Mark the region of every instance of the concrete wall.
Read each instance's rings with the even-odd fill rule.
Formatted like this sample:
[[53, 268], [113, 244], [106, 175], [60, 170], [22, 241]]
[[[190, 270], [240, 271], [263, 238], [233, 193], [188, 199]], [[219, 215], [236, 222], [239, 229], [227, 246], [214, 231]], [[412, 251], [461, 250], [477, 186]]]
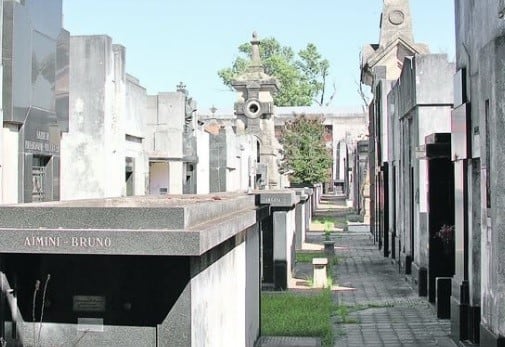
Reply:
[[111, 68], [113, 63], [111, 38], [104, 36], [75, 36], [70, 38], [70, 57], [69, 108], [69, 132], [62, 137], [62, 150], [61, 161], [63, 169], [62, 173], [61, 196], [62, 200], [98, 197], [105, 197], [109, 193], [106, 187], [106, 162], [114, 162], [111, 149], [105, 143], [106, 116], [107, 102], [106, 94], [111, 88], [112, 73]]
[[196, 131], [198, 163], [197, 164], [197, 194], [209, 194], [209, 133], [201, 129], [197, 129]]
[[[128, 194], [139, 195], [145, 194], [146, 184], [146, 161], [142, 145], [142, 124], [145, 107], [145, 91], [137, 79], [125, 73], [125, 48], [120, 45], [112, 44], [112, 38], [103, 36], [74, 36], [70, 38], [70, 46], [69, 101], [70, 105], [69, 132], [63, 135], [62, 144], [62, 173], [61, 196], [62, 200], [123, 196]], [[131, 161], [133, 184], [128, 193], [125, 179], [125, 171], [127, 157]]]
[[130, 75], [126, 74], [126, 101], [124, 125], [125, 137], [125, 157], [134, 159], [134, 188], [133, 195], [142, 195], [146, 194], [146, 190], [148, 183], [148, 160], [145, 154], [142, 142], [144, 137], [143, 130], [143, 118], [145, 114], [146, 106], [146, 91], [144, 87], [140, 85], [139, 80]]
[[236, 134], [231, 126], [225, 126], [224, 130], [224, 134], [226, 143], [226, 191], [231, 192], [240, 190], [240, 182], [241, 184], [240, 175], [240, 159], [241, 155], [239, 138], [238, 140]]
[[[452, 76], [454, 72], [454, 66], [448, 62], [446, 55], [436, 54], [429, 54], [406, 58], [403, 65], [401, 76], [389, 94], [388, 101], [388, 108], [394, 112], [393, 118], [399, 119], [397, 124], [395, 119], [390, 119], [391, 130], [389, 134], [393, 139], [389, 143], [393, 150], [387, 153], [393, 157], [393, 167], [397, 167], [396, 172], [398, 184], [391, 193], [398, 197], [399, 204], [395, 210], [397, 222], [397, 234], [401, 246], [400, 253], [401, 266], [405, 266], [405, 257], [409, 256], [419, 266], [426, 266], [428, 261], [427, 243], [429, 235], [427, 216], [428, 209], [427, 202], [427, 173], [426, 162], [416, 159], [416, 152], [418, 147], [424, 144], [425, 136], [437, 132], [451, 132], [451, 114], [453, 95]], [[399, 248], [397, 244], [391, 246]], [[393, 138], [397, 136], [398, 141]]]
[[259, 235], [257, 225], [246, 232], [244, 241], [202, 271], [191, 280], [191, 346], [221, 346], [232, 345], [252, 347], [259, 334], [259, 266]]
[[[505, 232], [505, 225], [502, 212], [505, 207], [505, 193], [500, 175], [505, 159], [502, 137], [505, 130], [503, 120], [505, 116], [504, 81], [505, 62], [505, 23], [500, 16], [505, 6], [502, 0], [468, 1], [455, 0], [456, 20], [456, 52], [458, 69], [464, 68], [465, 85], [460, 93], [466, 97], [471, 106], [469, 127], [472, 135], [472, 160], [467, 162], [466, 169], [471, 175], [467, 192], [476, 192], [474, 185], [480, 185], [480, 210], [474, 203], [470, 205], [473, 218], [468, 231], [473, 249], [481, 249], [480, 253], [472, 251], [467, 255], [475, 263], [481, 261], [480, 275], [481, 303], [481, 341], [490, 345], [505, 337], [505, 314], [503, 308], [505, 304], [505, 242], [503, 236]], [[478, 304], [473, 297], [479, 284], [476, 277], [480, 274], [472, 271], [471, 294], [473, 302], [471, 306]], [[481, 223], [475, 222], [476, 217]]]
[[[164, 162], [169, 163], [168, 178], [168, 193], [173, 194], [183, 194], [183, 138], [186, 96], [183, 92], [164, 92], [151, 96], [147, 96], [146, 106], [147, 108], [144, 120], [143, 129], [145, 136], [144, 149], [150, 162]], [[157, 187], [167, 181], [164, 179], [154, 182], [152, 176], [148, 180]], [[156, 193], [157, 189], [148, 189], [152, 194]]]

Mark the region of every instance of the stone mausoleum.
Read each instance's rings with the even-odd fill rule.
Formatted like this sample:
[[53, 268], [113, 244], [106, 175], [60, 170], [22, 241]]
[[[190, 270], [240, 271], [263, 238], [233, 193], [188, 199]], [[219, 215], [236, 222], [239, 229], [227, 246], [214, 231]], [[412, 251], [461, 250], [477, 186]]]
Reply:
[[0, 134], [0, 203], [11, 203], [60, 200], [61, 134], [68, 131], [68, 95], [65, 91], [68, 84], [69, 46], [69, 35], [62, 27], [62, 1], [57, 0], [46, 3], [30, 0], [21, 2], [15, 1], [1, 1], [0, 6], [0, 15], [2, 58], [2, 68], [0, 72], [2, 79], [2, 120], [3, 128]]
[[221, 194], [217, 195], [158, 196], [11, 205], [0, 209], [2, 224], [2, 242], [0, 246], [0, 333], [10, 345], [69, 345], [80, 344], [90, 346], [252, 346], [259, 335], [260, 265], [260, 237], [263, 219], [269, 215], [268, 205], [257, 205], [255, 195]]

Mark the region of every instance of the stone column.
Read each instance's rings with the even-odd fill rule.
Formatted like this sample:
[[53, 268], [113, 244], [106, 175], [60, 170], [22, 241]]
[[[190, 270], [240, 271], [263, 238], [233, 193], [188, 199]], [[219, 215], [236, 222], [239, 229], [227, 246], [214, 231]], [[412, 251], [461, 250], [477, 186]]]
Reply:
[[273, 285], [275, 290], [286, 290], [290, 279], [291, 279], [294, 266], [295, 248], [295, 206], [300, 202], [299, 198], [293, 190], [278, 190], [265, 192], [260, 194], [260, 204], [269, 204], [271, 208], [273, 241], [272, 239], [272, 251], [271, 255], [273, 263]]
[[305, 241], [306, 231], [307, 231], [306, 218], [308, 202], [308, 196], [305, 192], [305, 189], [295, 189], [296, 194], [300, 201], [295, 208], [295, 216], [296, 220], [295, 222], [296, 244], [296, 250], [301, 250]]

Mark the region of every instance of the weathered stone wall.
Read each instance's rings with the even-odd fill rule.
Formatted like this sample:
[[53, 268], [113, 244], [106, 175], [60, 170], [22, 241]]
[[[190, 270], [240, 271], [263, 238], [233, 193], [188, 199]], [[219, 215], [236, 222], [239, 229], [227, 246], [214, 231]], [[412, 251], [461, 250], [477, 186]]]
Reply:
[[[466, 85], [462, 91], [463, 95], [467, 95], [471, 106], [470, 132], [472, 136], [472, 160], [467, 163], [467, 172], [471, 173], [468, 191], [477, 192], [473, 185], [480, 184], [480, 208], [473, 202], [468, 213], [472, 215], [470, 229], [472, 249], [481, 249], [480, 254], [472, 251], [471, 258], [473, 263], [481, 261], [480, 276], [481, 300], [481, 338], [487, 343], [491, 343], [491, 334], [505, 336], [505, 312], [503, 308], [505, 304], [505, 224], [502, 211], [505, 207], [505, 193], [503, 189], [502, 178], [498, 173], [503, 171], [504, 155], [504, 143], [501, 139], [505, 130], [504, 118], [505, 114], [505, 81], [504, 77], [505, 65], [505, 23], [500, 15], [503, 11], [505, 4], [501, 0], [469, 1], [455, 0], [456, 20], [456, 43], [457, 69], [465, 68]], [[478, 292], [479, 281], [474, 271], [469, 284], [473, 305], [477, 304], [474, 293]]]
[[[62, 136], [62, 167], [66, 168], [62, 171], [61, 196], [62, 200], [85, 198], [104, 197], [111, 193], [112, 187], [107, 185], [107, 177], [114, 177], [114, 171], [108, 173], [107, 169], [110, 164], [117, 163], [117, 158], [112, 151], [112, 145], [106, 138], [106, 128], [110, 126], [112, 94], [106, 95], [112, 90], [113, 66], [112, 40], [106, 36], [75, 36], [70, 38], [70, 80], [69, 87], [71, 91], [69, 97], [69, 133]], [[121, 191], [116, 187], [113, 192], [119, 197]]]
[[[242, 236], [243, 241], [212, 264], [191, 279], [191, 346], [224, 346], [231, 343], [242, 346], [253, 346], [256, 339], [259, 334], [259, 287], [258, 283], [259, 273], [259, 235], [257, 227], [253, 227]], [[203, 257], [198, 264], [192, 265], [201, 268]]]
[[397, 132], [393, 131], [392, 136], [397, 136], [399, 142], [391, 141], [393, 147], [393, 156], [399, 162], [398, 170], [398, 185], [394, 188], [399, 196], [399, 203], [397, 212], [399, 227], [396, 232], [401, 245], [400, 258], [403, 268], [406, 256], [410, 256], [417, 266], [427, 266], [428, 261], [427, 244], [428, 231], [427, 211], [428, 213], [426, 182], [428, 181], [426, 163], [416, 158], [417, 147], [425, 144], [425, 137], [431, 133], [440, 132], [450, 132], [450, 115], [453, 97], [452, 90], [452, 81], [453, 67], [447, 60], [447, 55], [417, 55], [405, 59], [401, 75], [390, 94], [388, 108], [394, 111], [394, 119], [390, 122], [392, 126], [398, 125]]

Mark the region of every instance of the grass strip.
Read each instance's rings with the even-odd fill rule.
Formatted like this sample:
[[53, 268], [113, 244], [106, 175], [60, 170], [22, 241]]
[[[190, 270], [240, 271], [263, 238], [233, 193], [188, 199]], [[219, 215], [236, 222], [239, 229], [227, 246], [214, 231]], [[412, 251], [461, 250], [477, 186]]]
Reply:
[[311, 264], [313, 259], [315, 258], [319, 258], [328, 257], [322, 252], [302, 252], [298, 251], [297, 253], [296, 251], [296, 262], [299, 263], [309, 263]]
[[325, 223], [331, 224], [332, 228], [342, 228], [346, 226], [347, 224], [347, 220], [345, 216], [317, 216], [312, 218], [312, 222], [316, 224], [327, 224]]
[[286, 292], [268, 293], [262, 293], [261, 312], [261, 327], [262, 335], [267, 336], [291, 336], [320, 337], [322, 341], [323, 346], [332, 346], [334, 337], [331, 318], [334, 308], [330, 290], [324, 290], [314, 294], [298, 294]]

